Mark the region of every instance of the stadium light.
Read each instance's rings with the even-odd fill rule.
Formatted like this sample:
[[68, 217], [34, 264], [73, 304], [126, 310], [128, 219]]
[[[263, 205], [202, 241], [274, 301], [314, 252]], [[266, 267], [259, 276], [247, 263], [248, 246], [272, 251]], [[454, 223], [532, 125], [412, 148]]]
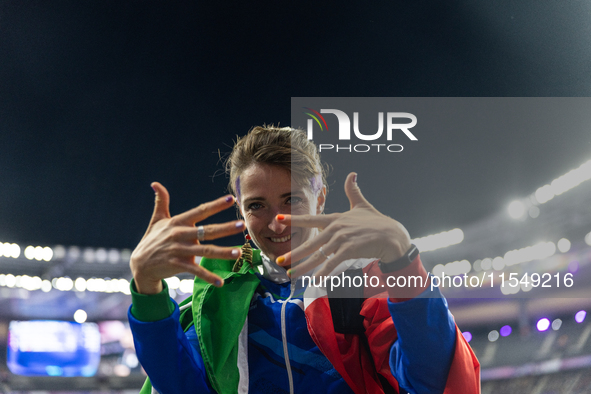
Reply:
[[514, 200], [516, 201], [511, 202], [508, 207], [508, 212], [511, 218], [515, 219], [519, 219], [525, 216], [526, 208], [523, 202], [519, 200]]
[[499, 332], [496, 330], [492, 330], [494, 331], [489, 332], [488, 337], [488, 339], [490, 342], [494, 342], [498, 340], [499, 338]]
[[[21, 288], [30, 291], [40, 290], [47, 293], [54, 289], [61, 291], [74, 291], [83, 292], [85, 291], [110, 293], [119, 292], [130, 296], [129, 281], [125, 279], [97, 278], [91, 278], [87, 280], [80, 277], [74, 281], [68, 277], [57, 277], [50, 280], [42, 280], [38, 276], [32, 277], [25, 275], [0, 274], [0, 287]], [[192, 293], [192, 280], [190, 288]], [[186, 284], [185, 289], [189, 288]]]
[[51, 291], [52, 287], [52, 285], [50, 281], [48, 280], [43, 280], [41, 286], [41, 290], [46, 293]]
[[591, 159], [577, 168], [557, 178], [550, 183], [538, 188], [534, 194], [535, 201], [540, 204], [543, 204], [551, 200], [556, 196], [560, 195], [569, 190], [570, 190], [585, 181], [591, 179]]
[[108, 258], [108, 253], [106, 249], [104, 248], [98, 248], [95, 252], [95, 258], [97, 262], [102, 263], [106, 262]]
[[579, 262], [575, 260], [574, 260], [569, 263], [568, 268], [569, 272], [574, 273], [578, 272], [579, 268]]
[[119, 262], [120, 258], [120, 252], [116, 249], [110, 249], [108, 253], [108, 259], [109, 263], [114, 264]]
[[472, 334], [470, 332], [466, 331], [467, 332], [463, 332], [462, 334], [468, 343], [469, 342], [472, 340]]
[[531, 206], [528, 211], [528, 213], [530, 217], [535, 219], [536, 218], [540, 215], [540, 209], [536, 206]]
[[172, 277], [166, 278], [165, 280], [170, 290], [171, 289], [178, 289], [180, 285], [180, 280], [178, 277], [174, 276]]
[[549, 319], [545, 318], [539, 319], [536, 325], [536, 328], [541, 332], [548, 330], [549, 326], [550, 328], [550, 323]]
[[511, 326], [507, 325], [504, 325], [500, 330], [500, 335], [504, 337], [505, 337], [509, 336], [512, 332], [512, 330]]
[[560, 252], [565, 253], [569, 251], [571, 247], [571, 243], [568, 239], [564, 238], [562, 238], [557, 242], [557, 246]]
[[472, 267], [468, 260], [462, 260], [460, 261], [456, 261], [448, 263], [444, 265], [443, 264], [439, 264], [434, 267], [432, 271], [433, 275], [437, 276], [441, 276], [444, 274], [448, 276], [454, 276], [459, 275], [466, 274], [470, 272]]
[[15, 276], [11, 274], [9, 274], [5, 276], [5, 283], [7, 287], [12, 288], [16, 286], [16, 283], [17, 281]]
[[504, 256], [504, 261], [505, 265], [510, 266], [518, 264], [535, 260], [539, 260], [544, 259], [550, 257], [555, 254], [556, 249], [556, 245], [552, 242], [540, 242], [538, 244], [520, 249], [508, 251]]
[[78, 323], [82, 323], [86, 322], [87, 318], [87, 314], [84, 310], [80, 309], [78, 309], [74, 314], [73, 316], [75, 321]]
[[80, 277], [76, 279], [74, 283], [74, 287], [77, 291], [82, 292], [84, 292], [86, 289], [86, 281], [84, 278]]
[[5, 256], [3, 257], [12, 258], [18, 258], [20, 255], [21, 249], [19, 245], [15, 243], [7, 243], [9, 242], [4, 243], [0, 242], [0, 257]]
[[194, 292], [193, 291], [194, 281], [190, 279], [184, 279], [180, 281], [179, 289], [182, 293], [186, 293], [186, 294]]
[[492, 261], [492, 268], [497, 271], [503, 270], [504, 269], [506, 264], [504, 258], [499, 256], [497, 257], [495, 257]]
[[416, 245], [420, 252], [424, 252], [431, 251], [457, 244], [461, 243], [464, 238], [464, 234], [462, 230], [457, 228], [451, 230], [431, 235], [424, 237], [413, 239], [411, 242]]

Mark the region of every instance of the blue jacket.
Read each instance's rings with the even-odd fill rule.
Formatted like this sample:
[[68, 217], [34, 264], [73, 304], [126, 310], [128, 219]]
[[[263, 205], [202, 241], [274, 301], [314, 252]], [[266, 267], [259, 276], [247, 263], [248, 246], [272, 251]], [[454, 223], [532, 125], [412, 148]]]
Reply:
[[[290, 298], [290, 284], [287, 277], [281, 278], [265, 269], [264, 275], [257, 274], [260, 282], [252, 298], [245, 327], [247, 333], [244, 345], [247, 361], [242, 363], [248, 370], [242, 370], [239, 392], [262, 393], [289, 393], [290, 387], [281, 328], [281, 308], [285, 305], [286, 344], [295, 393], [354, 393], [345, 381], [320, 350], [310, 335], [306, 321], [301, 291]], [[388, 302], [388, 308], [399, 336], [391, 346], [389, 357], [391, 371], [401, 388], [400, 392], [419, 393], [443, 393], [452, 359], [456, 338], [456, 328], [445, 301], [437, 288], [432, 291], [428, 288], [420, 297], [402, 302]], [[130, 307], [129, 318], [139, 360], [146, 371], [154, 388], [161, 394], [176, 393], [215, 393], [209, 382], [200, 349], [199, 339], [193, 325], [184, 333], [179, 322], [179, 306], [171, 300], [174, 310], [168, 317], [153, 322], [143, 322], [135, 318]], [[168, 298], [166, 289], [162, 294], [146, 297], [154, 304], [162, 304], [162, 298]], [[132, 286], [134, 304], [138, 297]], [[276, 266], [269, 269], [277, 270]]]

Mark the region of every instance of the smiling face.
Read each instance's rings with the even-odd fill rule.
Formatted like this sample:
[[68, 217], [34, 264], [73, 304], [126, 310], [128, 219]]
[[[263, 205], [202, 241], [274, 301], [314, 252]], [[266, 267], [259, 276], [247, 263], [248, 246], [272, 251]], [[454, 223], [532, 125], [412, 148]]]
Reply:
[[287, 226], [277, 221], [276, 215], [283, 214], [303, 215], [305, 214], [314, 215], [322, 213], [325, 199], [325, 192], [323, 188], [316, 197], [310, 187], [299, 187], [296, 182], [292, 182], [290, 172], [283, 168], [278, 166], [257, 163], [250, 166], [240, 175], [240, 184], [239, 205], [250, 235], [257, 246], [274, 262], [276, 258], [290, 251], [317, 234], [317, 230], [309, 228], [299, 228]]

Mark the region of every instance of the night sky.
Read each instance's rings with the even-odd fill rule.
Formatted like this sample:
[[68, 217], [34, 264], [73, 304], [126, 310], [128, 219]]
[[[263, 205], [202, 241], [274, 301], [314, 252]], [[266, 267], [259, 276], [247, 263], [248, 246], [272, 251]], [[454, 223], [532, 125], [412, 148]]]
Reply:
[[[158, 180], [170, 190], [173, 215], [224, 194], [227, 182], [219, 157], [229, 152], [234, 138], [263, 123], [290, 125], [290, 97], [516, 97], [591, 96], [591, 1], [521, 1], [471, 2], [449, 1], [287, 2], [44, 1], [0, 1], [0, 241], [27, 244], [133, 248], [142, 236], [154, 206], [150, 182]], [[431, 179], [423, 174], [411, 192], [395, 196], [400, 209], [398, 218], [415, 237], [458, 227], [505, 208], [510, 198], [523, 196], [591, 158], [590, 129], [581, 127], [579, 134], [536, 134], [534, 129], [516, 133], [501, 129], [452, 141], [471, 159], [462, 166], [446, 159], [446, 146], [433, 159], [446, 176]], [[485, 143], [498, 152], [483, 162], [472, 156]], [[338, 193], [343, 179], [331, 179], [333, 192]], [[468, 185], [463, 171], [468, 167], [473, 174]], [[400, 177], [417, 177], [408, 167]], [[235, 212], [228, 212], [218, 220], [234, 219]], [[438, 184], [440, 193], [421, 187]]]

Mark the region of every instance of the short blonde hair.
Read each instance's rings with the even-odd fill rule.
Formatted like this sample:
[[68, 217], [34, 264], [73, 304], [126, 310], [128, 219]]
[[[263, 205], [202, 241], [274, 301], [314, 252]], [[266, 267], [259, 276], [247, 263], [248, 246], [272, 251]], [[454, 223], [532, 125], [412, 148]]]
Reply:
[[226, 172], [230, 175], [228, 190], [239, 198], [240, 192], [240, 174], [253, 164], [270, 164], [283, 168], [290, 172], [295, 182], [302, 187], [310, 186], [315, 195], [326, 183], [326, 172], [321, 164], [319, 155], [316, 145], [307, 139], [307, 135], [303, 130], [286, 127], [282, 128], [264, 125], [252, 128], [245, 137], [238, 138], [225, 164]]

